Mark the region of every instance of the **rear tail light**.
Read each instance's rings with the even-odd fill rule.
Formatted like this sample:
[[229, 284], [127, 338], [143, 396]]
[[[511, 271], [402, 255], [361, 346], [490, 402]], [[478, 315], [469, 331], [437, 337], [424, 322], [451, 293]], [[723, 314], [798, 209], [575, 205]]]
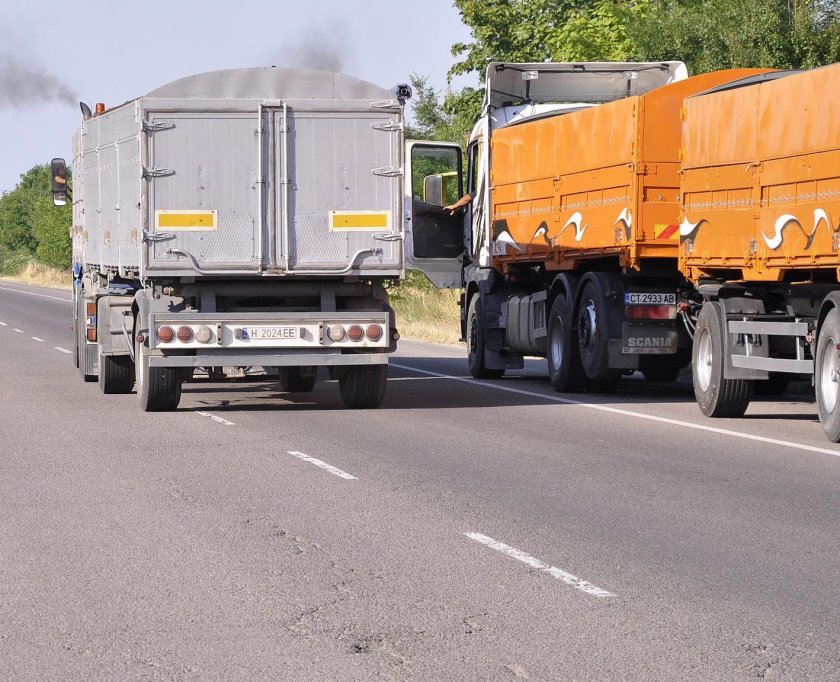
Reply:
[[330, 340], [334, 342], [339, 342], [344, 339], [346, 333], [342, 325], [330, 325], [327, 331], [327, 335]]
[[85, 337], [88, 342], [96, 342], [97, 340], [96, 318], [97, 314], [97, 304], [95, 301], [91, 302], [90, 301], [85, 303], [85, 309], [86, 315], [85, 326], [86, 328]]
[[193, 331], [190, 327], [186, 326], [180, 326], [177, 331], [176, 336], [178, 340], [183, 343], [187, 343], [192, 340], [193, 336]]
[[156, 331], [156, 336], [158, 340], [163, 343], [168, 343], [172, 341], [175, 337], [175, 333], [172, 327], [167, 325], [159, 327]]
[[377, 341], [381, 338], [383, 333], [382, 328], [378, 325], [372, 324], [367, 326], [365, 330], [365, 334], [368, 339], [372, 341]]
[[213, 333], [211, 329], [207, 326], [203, 325], [196, 330], [195, 335], [195, 340], [200, 343], [210, 343], [213, 338]]
[[628, 305], [625, 309], [626, 318], [631, 320], [650, 319], [662, 320], [673, 319], [676, 317], [676, 306], [672, 305]]
[[356, 342], [362, 340], [364, 332], [361, 326], [355, 324], [350, 326], [347, 330], [347, 335], [350, 340]]

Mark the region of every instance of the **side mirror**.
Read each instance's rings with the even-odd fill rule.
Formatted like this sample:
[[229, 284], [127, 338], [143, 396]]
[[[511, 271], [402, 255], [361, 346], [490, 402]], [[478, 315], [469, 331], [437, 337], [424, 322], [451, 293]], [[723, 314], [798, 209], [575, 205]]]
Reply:
[[51, 180], [53, 203], [56, 206], [62, 206], [67, 204], [67, 170], [65, 160], [61, 158], [54, 158], [51, 162]]

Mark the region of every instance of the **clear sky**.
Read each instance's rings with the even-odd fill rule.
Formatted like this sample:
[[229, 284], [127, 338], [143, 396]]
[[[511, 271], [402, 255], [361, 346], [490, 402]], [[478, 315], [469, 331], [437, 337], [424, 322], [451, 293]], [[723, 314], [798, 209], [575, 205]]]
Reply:
[[[21, 174], [57, 155], [71, 160], [71, 137], [82, 117], [77, 102], [119, 104], [183, 76], [220, 69], [256, 66], [306, 66], [339, 71], [388, 87], [407, 80], [412, 72], [429, 78], [429, 84], [442, 91], [446, 86], [446, 73], [455, 60], [450, 52], [452, 44], [471, 38], [450, 0], [73, 0], [0, 0], [0, 192], [14, 190]], [[476, 78], [454, 83], [457, 87], [478, 82]]]

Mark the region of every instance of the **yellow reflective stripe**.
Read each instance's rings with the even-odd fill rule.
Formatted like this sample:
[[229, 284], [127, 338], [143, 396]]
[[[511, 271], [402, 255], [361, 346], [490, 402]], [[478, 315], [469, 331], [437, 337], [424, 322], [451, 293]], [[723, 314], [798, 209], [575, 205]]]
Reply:
[[330, 212], [330, 228], [334, 230], [351, 229], [390, 229], [390, 215], [386, 212]]
[[156, 211], [157, 227], [161, 228], [178, 229], [216, 229], [216, 211]]

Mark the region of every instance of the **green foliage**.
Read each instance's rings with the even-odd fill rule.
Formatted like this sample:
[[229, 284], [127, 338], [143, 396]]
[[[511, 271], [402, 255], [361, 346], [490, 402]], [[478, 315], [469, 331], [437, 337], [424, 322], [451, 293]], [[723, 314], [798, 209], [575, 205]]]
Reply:
[[6, 247], [0, 245], [0, 275], [12, 276], [17, 275], [24, 269], [31, 258], [31, 254], [25, 251], [16, 251], [10, 250]]
[[685, 61], [691, 74], [733, 67], [809, 68], [840, 60], [840, 14], [836, 2], [823, 0], [688, 0], [657, 0], [646, 15], [627, 21], [637, 38], [638, 57], [645, 60], [678, 59]]
[[416, 139], [432, 139], [465, 143], [479, 113], [484, 92], [474, 88], [465, 88], [458, 92], [450, 90], [442, 93], [428, 85], [428, 78], [413, 74], [410, 79], [414, 93], [412, 103], [415, 125], [407, 129], [407, 136]]
[[[42, 262], [58, 268], [69, 267], [71, 259], [70, 227], [72, 222], [72, 209], [70, 205], [55, 207], [52, 203], [50, 169], [49, 165], [37, 165], [24, 174], [16, 188], [0, 197], [0, 247], [5, 253], [24, 254], [29, 259], [33, 254]], [[68, 184], [72, 180], [68, 174]]]
[[60, 207], [54, 207], [51, 198], [41, 197], [35, 202], [34, 213], [37, 217], [35, 228], [35, 237], [37, 244], [35, 251], [36, 259], [41, 263], [57, 268], [67, 268], [71, 265], [72, 253], [72, 246], [70, 236], [70, 228], [72, 217], [68, 215], [70, 206]]
[[[691, 74], [736, 67], [807, 68], [840, 61], [840, 2], [836, 0], [453, 0], [465, 25], [470, 29], [472, 41], [452, 45], [452, 54], [457, 60], [449, 70], [449, 77], [476, 73], [483, 84], [487, 66], [492, 61], [536, 62], [551, 61], [685, 61]], [[449, 90], [443, 95], [425, 86], [426, 80], [417, 78], [419, 97], [414, 108], [419, 130], [424, 137], [461, 141], [481, 111], [482, 92], [471, 88], [456, 92]]]
[[652, 0], [454, 0], [463, 21], [471, 30], [474, 42], [457, 44], [452, 47], [453, 56], [463, 58], [450, 69], [450, 76], [477, 72], [483, 83], [487, 64], [492, 61], [534, 62], [553, 61], [619, 61], [629, 59], [634, 53], [634, 45], [628, 33], [628, 20], [648, 14]]

